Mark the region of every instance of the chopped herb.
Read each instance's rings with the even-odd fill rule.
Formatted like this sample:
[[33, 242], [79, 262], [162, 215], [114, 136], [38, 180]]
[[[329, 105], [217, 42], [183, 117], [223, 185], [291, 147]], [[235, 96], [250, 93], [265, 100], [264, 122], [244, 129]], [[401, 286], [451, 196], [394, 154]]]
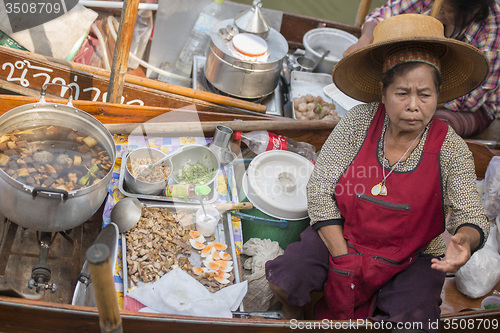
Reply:
[[215, 170], [214, 168], [210, 168], [205, 165], [199, 161], [195, 163], [187, 162], [180, 171], [177, 176], [178, 181], [190, 184], [199, 185], [203, 185], [208, 183], [211, 179]]

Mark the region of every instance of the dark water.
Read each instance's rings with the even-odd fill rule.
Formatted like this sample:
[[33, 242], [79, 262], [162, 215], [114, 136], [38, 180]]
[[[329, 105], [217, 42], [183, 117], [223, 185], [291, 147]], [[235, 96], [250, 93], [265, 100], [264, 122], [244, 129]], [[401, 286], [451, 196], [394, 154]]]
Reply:
[[[354, 24], [360, 2], [360, 0], [262, 0], [263, 8], [274, 9], [298, 14], [320, 18], [347, 24]], [[377, 7], [386, 2], [386, 0], [373, 0], [371, 7], [372, 9]], [[254, 2], [251, 0], [231, 0], [238, 3], [248, 4], [250, 5]]]

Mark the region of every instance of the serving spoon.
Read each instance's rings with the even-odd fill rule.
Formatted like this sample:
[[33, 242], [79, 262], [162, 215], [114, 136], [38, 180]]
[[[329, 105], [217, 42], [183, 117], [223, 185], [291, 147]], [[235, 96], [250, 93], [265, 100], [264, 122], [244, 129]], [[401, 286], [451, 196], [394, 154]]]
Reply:
[[175, 151], [170, 153], [169, 153], [157, 161], [153, 163], [149, 164], [145, 164], [137, 166], [134, 170], [134, 174], [140, 174], [147, 177], [155, 166], [160, 164], [180, 152]]
[[[126, 232], [133, 228], [139, 221], [142, 214], [142, 210], [145, 205], [138, 199], [133, 197], [125, 197], [116, 203], [111, 212], [110, 218], [118, 227], [120, 233]], [[246, 202], [239, 202], [237, 203], [225, 203], [215, 204], [214, 207], [220, 211], [225, 211], [239, 209], [249, 209], [253, 208], [253, 204]]]

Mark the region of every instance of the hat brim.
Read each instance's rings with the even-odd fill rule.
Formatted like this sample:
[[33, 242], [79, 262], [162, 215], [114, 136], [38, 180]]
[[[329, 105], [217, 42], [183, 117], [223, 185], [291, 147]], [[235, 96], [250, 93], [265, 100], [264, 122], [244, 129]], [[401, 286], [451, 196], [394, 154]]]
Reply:
[[409, 39], [389, 40], [368, 46], [352, 53], [341, 59], [335, 66], [332, 74], [335, 85], [345, 94], [357, 100], [364, 102], [376, 102], [381, 100], [381, 91], [379, 83], [382, 75], [383, 49], [398, 43], [416, 46], [422, 43], [432, 47], [446, 46], [446, 51], [440, 57], [442, 80], [441, 90], [438, 102], [443, 103], [465, 95], [479, 86], [487, 77], [489, 70], [489, 61], [482, 52], [473, 46], [453, 39], [445, 38], [417, 38], [413, 40]]

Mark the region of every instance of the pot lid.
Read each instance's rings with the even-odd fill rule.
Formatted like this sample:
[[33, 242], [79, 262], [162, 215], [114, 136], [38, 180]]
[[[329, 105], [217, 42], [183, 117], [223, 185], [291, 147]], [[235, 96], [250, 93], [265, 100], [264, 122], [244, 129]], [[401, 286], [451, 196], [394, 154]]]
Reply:
[[309, 160], [293, 152], [278, 150], [272, 150], [260, 154], [251, 161], [243, 177], [242, 182], [243, 190], [248, 199], [260, 210], [268, 215], [277, 218], [289, 220], [300, 220], [308, 217], [307, 209], [306, 186], [312, 172], [314, 166]]
[[[247, 64], [242, 64], [233, 60], [237, 59], [242, 60], [235, 56], [230, 48], [232, 45], [232, 39], [236, 36], [243, 33], [234, 33], [232, 28], [234, 28], [234, 23], [232, 19], [229, 19], [218, 22], [210, 37], [213, 44], [211, 44], [210, 48], [217, 52], [217, 56], [222, 58], [222, 60], [232, 65], [233, 69], [239, 66], [244, 66], [248, 68]], [[271, 28], [265, 41], [267, 46], [266, 60], [251, 64], [253, 69], [264, 69], [270, 66], [274, 69], [274, 66], [279, 63], [281, 67], [281, 61], [287, 54], [289, 49], [287, 40], [275, 29]], [[223, 54], [219, 54], [220, 50]]]
[[253, 57], [257, 57], [265, 55], [267, 53], [268, 47], [266, 41], [262, 38], [256, 35], [248, 33], [239, 33], [233, 37], [232, 42], [231, 40], [233, 46], [237, 51], [246, 56]]
[[258, 0], [253, 0], [253, 6], [249, 9], [240, 13], [234, 18], [234, 22], [237, 28], [241, 31], [257, 34], [261, 34], [265, 35], [271, 28], [270, 24], [266, 17], [262, 13], [261, 9], [262, 1]]

